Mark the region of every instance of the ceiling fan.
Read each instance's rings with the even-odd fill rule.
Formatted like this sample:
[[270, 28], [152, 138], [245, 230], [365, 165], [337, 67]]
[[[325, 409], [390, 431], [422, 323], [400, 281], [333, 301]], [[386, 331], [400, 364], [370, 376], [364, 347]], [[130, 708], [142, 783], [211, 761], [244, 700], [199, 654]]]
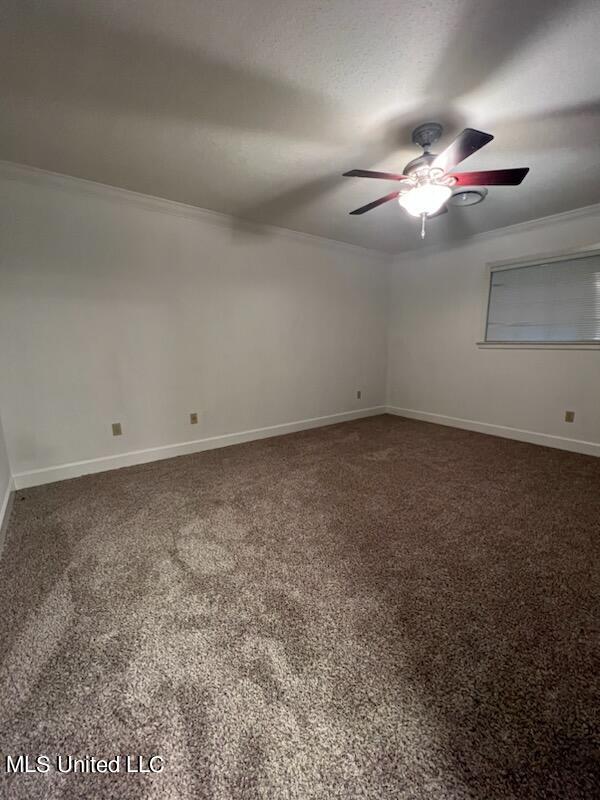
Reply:
[[[449, 146], [439, 155], [430, 152], [431, 146], [440, 139], [443, 129], [439, 123], [429, 122], [416, 127], [412, 134], [413, 143], [423, 148], [423, 154], [408, 163], [401, 174], [355, 169], [346, 172], [343, 176], [376, 178], [391, 181], [399, 181], [404, 184], [401, 188], [350, 212], [353, 215], [359, 215], [397, 198], [401, 206], [410, 214], [421, 219], [421, 238], [425, 237], [425, 221], [447, 212], [447, 203], [453, 194], [453, 187], [482, 187], [488, 185], [520, 185], [530, 168], [524, 168], [456, 173], [450, 172], [455, 166], [491, 141], [494, 136], [471, 128], [464, 129]], [[487, 190], [465, 190], [462, 204], [468, 205], [484, 199]]]

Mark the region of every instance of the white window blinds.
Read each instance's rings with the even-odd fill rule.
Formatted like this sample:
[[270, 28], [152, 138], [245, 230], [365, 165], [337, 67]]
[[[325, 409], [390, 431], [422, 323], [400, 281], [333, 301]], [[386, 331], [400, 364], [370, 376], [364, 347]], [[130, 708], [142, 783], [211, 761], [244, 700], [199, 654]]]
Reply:
[[491, 273], [489, 300], [486, 330], [486, 342], [600, 342], [600, 253], [584, 257], [575, 257], [527, 266], [496, 270]]

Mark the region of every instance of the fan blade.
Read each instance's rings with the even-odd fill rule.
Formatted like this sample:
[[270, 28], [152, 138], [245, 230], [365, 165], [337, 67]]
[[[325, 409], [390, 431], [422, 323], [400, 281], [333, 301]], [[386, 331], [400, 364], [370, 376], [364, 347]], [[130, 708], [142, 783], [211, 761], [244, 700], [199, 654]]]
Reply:
[[456, 186], [474, 186], [497, 185], [519, 185], [523, 180], [529, 171], [529, 168], [513, 168], [515, 169], [494, 170], [486, 171], [468, 172], [452, 174], [457, 180]]
[[354, 210], [349, 213], [352, 215], [359, 215], [365, 213], [370, 210], [374, 208], [398, 197], [400, 193], [398, 192], [393, 192], [376, 200], [364, 206]]
[[343, 176], [350, 177], [361, 177], [374, 178], [386, 180], [401, 181], [406, 180], [407, 176], [383, 172], [355, 169], [342, 174]]
[[442, 215], [448, 212], [448, 208], [445, 204], [441, 209], [436, 212], [432, 214], [428, 214], [427, 217], [428, 220]]
[[437, 156], [431, 165], [431, 167], [439, 168], [447, 172], [459, 163], [491, 141], [494, 138], [493, 135], [469, 128], [465, 128], [456, 138], [442, 153]]

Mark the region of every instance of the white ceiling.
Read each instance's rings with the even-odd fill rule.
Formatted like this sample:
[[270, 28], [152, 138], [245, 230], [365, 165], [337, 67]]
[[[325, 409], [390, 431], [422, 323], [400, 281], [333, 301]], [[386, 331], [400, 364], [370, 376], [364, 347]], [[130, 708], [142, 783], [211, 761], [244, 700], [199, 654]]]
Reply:
[[347, 212], [398, 187], [383, 181], [342, 178], [340, 173], [354, 167], [399, 170], [419, 152], [410, 143], [410, 132], [416, 123], [433, 119], [445, 124], [444, 144], [466, 125], [494, 133], [496, 140], [461, 165], [465, 170], [528, 166], [532, 170], [521, 187], [492, 187], [484, 204], [467, 209], [455, 208], [429, 225], [428, 240], [441, 242], [600, 201], [600, 2], [594, 0], [213, 0], [0, 0], [0, 158], [222, 211], [250, 221], [272, 224], [390, 252], [418, 247], [418, 223], [392, 203], [357, 218]]

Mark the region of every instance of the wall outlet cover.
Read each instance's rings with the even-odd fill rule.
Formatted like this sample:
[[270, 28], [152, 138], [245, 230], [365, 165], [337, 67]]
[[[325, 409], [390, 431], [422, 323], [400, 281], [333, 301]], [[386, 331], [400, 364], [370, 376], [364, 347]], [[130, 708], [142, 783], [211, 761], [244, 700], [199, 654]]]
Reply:
[[575, 416], [575, 412], [573, 411], [569, 410], [565, 411], [565, 422], [571, 423], [574, 422]]

